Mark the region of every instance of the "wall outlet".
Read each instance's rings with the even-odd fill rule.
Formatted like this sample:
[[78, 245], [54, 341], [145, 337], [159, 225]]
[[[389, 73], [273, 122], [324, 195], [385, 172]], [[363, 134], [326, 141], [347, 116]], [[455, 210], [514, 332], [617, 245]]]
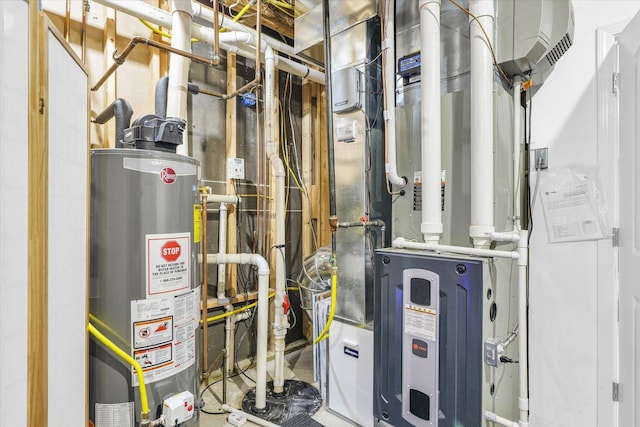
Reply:
[[533, 170], [544, 169], [548, 169], [548, 148], [534, 149], [534, 161], [532, 167], [529, 168]]
[[245, 174], [244, 159], [240, 158], [227, 158], [227, 175], [228, 179], [245, 179]]

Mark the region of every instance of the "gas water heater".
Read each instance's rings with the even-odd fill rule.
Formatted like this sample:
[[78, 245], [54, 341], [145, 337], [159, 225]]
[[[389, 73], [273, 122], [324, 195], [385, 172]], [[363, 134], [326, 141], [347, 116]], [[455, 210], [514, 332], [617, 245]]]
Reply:
[[[144, 373], [152, 420], [161, 417], [164, 405], [175, 403], [176, 397], [192, 395], [180, 403], [181, 417], [165, 421], [165, 425], [196, 426], [199, 418], [194, 397], [198, 397], [199, 347], [200, 292], [196, 261], [200, 214], [197, 191], [198, 160], [171, 153], [136, 149], [98, 149], [91, 152], [91, 211], [90, 320], [93, 325], [140, 364]], [[140, 394], [138, 380], [132, 368], [100, 344], [90, 339], [90, 418], [97, 427], [135, 427], [140, 423]]]

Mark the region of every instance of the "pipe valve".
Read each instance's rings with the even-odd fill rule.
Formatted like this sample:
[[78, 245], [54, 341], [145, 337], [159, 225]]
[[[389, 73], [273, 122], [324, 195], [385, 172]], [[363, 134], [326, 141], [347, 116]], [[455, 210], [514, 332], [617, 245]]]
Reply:
[[283, 309], [283, 314], [287, 316], [290, 308], [290, 302], [288, 297], [289, 296], [285, 294], [284, 296], [282, 305]]

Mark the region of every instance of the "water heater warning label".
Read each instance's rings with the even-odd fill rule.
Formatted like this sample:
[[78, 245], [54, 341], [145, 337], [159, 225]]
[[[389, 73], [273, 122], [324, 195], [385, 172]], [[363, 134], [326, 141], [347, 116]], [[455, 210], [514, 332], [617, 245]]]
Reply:
[[[193, 365], [196, 359], [195, 342], [195, 331], [199, 323], [199, 313], [196, 309], [199, 305], [198, 291], [190, 290], [184, 293], [171, 296], [164, 296], [131, 301], [132, 339], [133, 347], [132, 356], [141, 366], [147, 383], [152, 383], [174, 375]], [[132, 381], [134, 386], [138, 385], [137, 375], [132, 370]]]
[[190, 233], [174, 233], [170, 234], [152, 234], [146, 236], [146, 257], [147, 297], [185, 290], [190, 288], [190, 266], [191, 238]]

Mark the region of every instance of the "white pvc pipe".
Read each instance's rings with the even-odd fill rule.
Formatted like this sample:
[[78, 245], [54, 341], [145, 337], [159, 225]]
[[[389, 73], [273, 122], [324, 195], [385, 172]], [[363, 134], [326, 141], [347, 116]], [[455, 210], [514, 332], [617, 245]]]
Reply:
[[[170, 54], [169, 63], [167, 101], [167, 111], [166, 116], [169, 118], [180, 118], [187, 121], [188, 117], [187, 110], [187, 100], [188, 94], [187, 90], [189, 74], [190, 59], [176, 54]], [[190, 0], [172, 0], [172, 32], [171, 47], [191, 53], [191, 33], [192, 13]], [[177, 147], [177, 153], [188, 156], [190, 151], [188, 134], [187, 130], [183, 136], [184, 142]]]
[[[161, 9], [154, 7], [139, 0], [93, 0], [97, 3], [113, 9], [147, 21], [151, 23], [165, 28], [172, 29], [172, 20], [171, 13]], [[324, 73], [316, 70], [287, 58], [276, 57], [276, 66], [281, 70], [309, 80], [321, 84], [325, 83]], [[231, 45], [224, 41], [224, 37], [226, 33], [221, 33], [220, 47], [226, 51], [235, 53], [246, 58], [255, 59], [255, 53], [253, 50]], [[192, 35], [200, 40], [209, 44], [213, 44], [213, 30], [197, 24], [192, 24], [191, 31]]]
[[396, 151], [395, 96], [396, 75], [395, 74], [395, 49], [394, 45], [395, 37], [395, 28], [394, 24], [395, 12], [395, 0], [386, 0], [384, 9], [385, 31], [384, 29], [385, 37], [383, 49], [385, 49], [384, 58], [384, 67], [385, 71], [384, 78], [384, 117], [386, 124], [385, 136], [386, 140], [387, 160], [385, 168], [389, 182], [394, 185], [398, 185], [404, 187], [406, 183], [402, 177], [398, 176], [397, 169]]
[[487, 411], [485, 413], [485, 419], [486, 419], [491, 422], [507, 427], [519, 427], [518, 423], [499, 416], [493, 412]]
[[283, 392], [284, 378], [284, 351], [286, 334], [289, 326], [287, 315], [284, 314], [283, 305], [286, 290], [285, 263], [285, 178], [286, 174], [283, 163], [276, 150], [275, 131], [276, 120], [275, 99], [275, 61], [273, 51], [268, 44], [265, 50], [265, 142], [265, 152], [271, 164], [275, 178], [275, 249], [272, 253], [276, 258], [276, 274], [273, 329], [274, 339], [274, 392], [279, 393]]
[[495, 232], [490, 234], [490, 237], [492, 241], [506, 242], [518, 242], [520, 238], [518, 231], [512, 231], [510, 232]]
[[[470, 12], [476, 16], [477, 20], [470, 17], [471, 95], [471, 221], [469, 233], [475, 247], [480, 248], [488, 248], [491, 243], [490, 234], [495, 231], [493, 206], [494, 202], [493, 144], [494, 133], [493, 129], [494, 123], [493, 90], [493, 59], [488, 43], [493, 44], [494, 22], [494, 0], [470, 0], [469, 5]], [[480, 22], [486, 31], [489, 40], [487, 40], [481, 28]]]
[[397, 237], [392, 243], [392, 247], [396, 248], [400, 248], [424, 250], [436, 252], [446, 252], [474, 256], [504, 258], [509, 259], [519, 259], [520, 255], [517, 251], [502, 251], [487, 249], [463, 247], [436, 244], [432, 243], [422, 243], [409, 241], [402, 237]]
[[267, 427], [279, 427], [278, 425], [243, 411], [236, 409], [232, 407], [227, 404], [223, 404], [220, 408], [226, 412], [233, 413], [244, 416], [248, 420], [256, 424]]
[[[294, 48], [279, 40], [269, 36], [261, 34], [261, 38], [267, 42], [274, 50], [296, 58], [305, 62], [310, 62], [306, 59], [298, 56]], [[255, 37], [257, 35], [256, 30], [233, 20], [222, 14], [218, 13], [220, 28], [224, 28], [230, 31], [246, 32]], [[198, 17], [210, 23], [214, 23], [214, 13], [213, 9], [209, 8], [194, 0], [192, 3], [193, 12], [195, 17]]]
[[230, 264], [251, 264], [257, 266], [258, 270], [257, 328], [256, 371], [256, 401], [255, 408], [262, 409], [266, 408], [266, 379], [267, 373], [266, 366], [267, 362], [268, 326], [269, 274], [270, 272], [268, 264], [262, 256], [255, 254], [246, 253], [244, 254], [207, 254], [207, 263], [217, 264], [221, 263]]
[[240, 200], [241, 199], [237, 196], [229, 195], [211, 194], [207, 194], [207, 203], [218, 203], [237, 204]]
[[[250, 311], [248, 310], [227, 317], [225, 324], [225, 347], [226, 351], [225, 358], [225, 364], [224, 368], [227, 375], [231, 375], [235, 364], [235, 333], [236, 323], [237, 323], [250, 317]], [[225, 307], [226, 311], [231, 311], [235, 308], [230, 304]]]
[[[218, 251], [221, 255], [226, 253], [227, 216], [227, 208], [226, 203], [221, 203], [219, 207], [219, 226]], [[217, 296], [218, 300], [226, 300], [226, 264], [218, 264], [218, 269]]]
[[[233, 367], [234, 354], [235, 350], [235, 315], [228, 315], [225, 320], [225, 351], [224, 366], [223, 368], [227, 376], [232, 373]], [[234, 307], [231, 303], [224, 307], [227, 312], [233, 311]], [[224, 265], [226, 264], [218, 264], [218, 266]]]
[[519, 254], [518, 263], [518, 318], [519, 336], [518, 345], [519, 361], [518, 365], [519, 369], [519, 409], [520, 413], [519, 422], [520, 427], [527, 427], [529, 423], [528, 415], [529, 411], [528, 386], [528, 341], [527, 306], [528, 248], [528, 237], [529, 232], [525, 229], [520, 231], [520, 238], [517, 249]]
[[420, 16], [421, 52], [421, 144], [422, 190], [422, 218], [421, 229], [425, 242], [432, 242], [437, 244], [443, 231], [441, 212], [441, 111], [440, 78], [440, 0], [420, 0], [419, 5]]

